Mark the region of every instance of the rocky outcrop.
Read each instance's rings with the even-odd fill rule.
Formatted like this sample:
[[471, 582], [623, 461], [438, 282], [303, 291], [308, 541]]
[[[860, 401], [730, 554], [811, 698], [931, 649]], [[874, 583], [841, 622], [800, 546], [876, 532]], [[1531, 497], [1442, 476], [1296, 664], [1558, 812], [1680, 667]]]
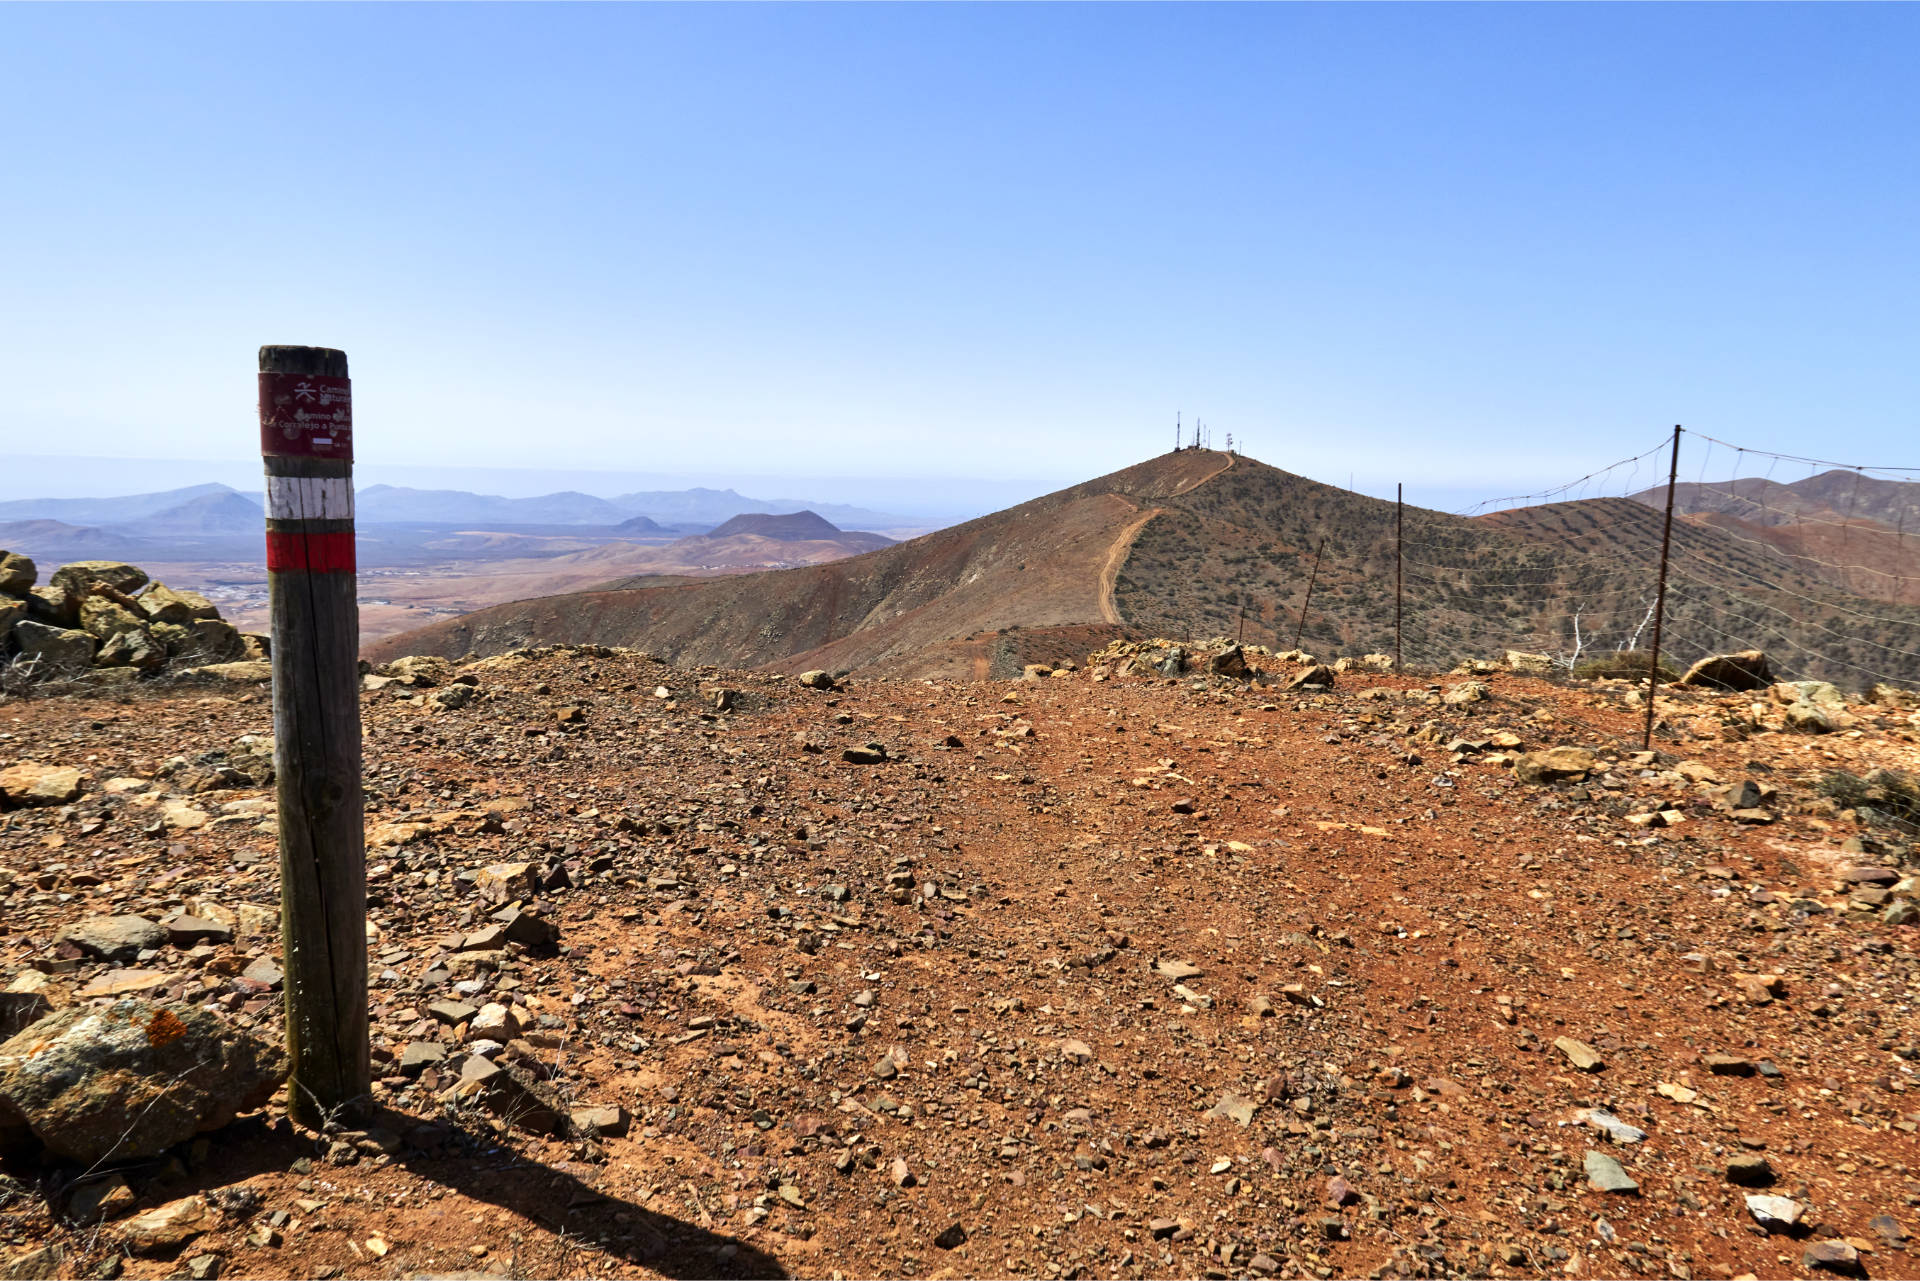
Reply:
[[1774, 681], [1768, 657], [1759, 649], [1735, 653], [1709, 656], [1693, 664], [1677, 683], [1681, 685], [1735, 691], [1764, 689]]
[[[139, 567], [112, 561], [81, 561], [59, 567], [45, 586], [35, 586], [38, 570], [30, 558], [0, 550], [0, 664], [14, 683], [80, 682], [103, 687], [123, 685], [169, 672], [212, 671], [218, 679], [268, 679], [258, 666], [267, 656], [267, 638], [238, 632], [205, 596], [152, 582]], [[246, 663], [243, 674], [216, 670]]]

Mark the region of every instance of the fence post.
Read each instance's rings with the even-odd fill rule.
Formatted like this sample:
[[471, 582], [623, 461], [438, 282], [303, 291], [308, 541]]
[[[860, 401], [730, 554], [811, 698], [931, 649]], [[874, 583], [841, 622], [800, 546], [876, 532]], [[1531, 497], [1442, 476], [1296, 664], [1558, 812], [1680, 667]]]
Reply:
[[1647, 705], [1642, 751], [1650, 751], [1655, 715], [1655, 698], [1658, 682], [1665, 595], [1670, 548], [1679, 450], [1682, 427], [1676, 424], [1673, 434], [1669, 480], [1666, 499], [1662, 546], [1657, 589], [1651, 652], [1648, 674]]
[[291, 1070], [288, 1106], [293, 1119], [316, 1128], [331, 1116], [362, 1111], [370, 1099], [364, 827], [352, 477], [352, 417], [346, 354], [327, 348], [267, 345], [259, 350], [259, 407], [267, 496], [267, 543], [286, 1017]]
[[1310, 603], [1327, 537], [1323, 535], [1317, 548], [1308, 586], [1304, 597], [1293, 646], [1295, 650], [1299, 649], [1308, 607]]
[[1402, 647], [1403, 527], [1403, 483], [1397, 483], [1395, 523], [1396, 547], [1395, 639], [1395, 672], [1403, 670]]

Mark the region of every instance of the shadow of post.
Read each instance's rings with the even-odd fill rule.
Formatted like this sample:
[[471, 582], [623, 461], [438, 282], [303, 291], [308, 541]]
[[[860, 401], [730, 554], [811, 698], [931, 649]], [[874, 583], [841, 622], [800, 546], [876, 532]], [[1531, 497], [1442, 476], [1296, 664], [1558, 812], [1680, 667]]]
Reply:
[[[778, 1259], [744, 1240], [605, 1194], [573, 1174], [518, 1155], [497, 1134], [468, 1128], [450, 1116], [430, 1119], [378, 1107], [362, 1123], [407, 1138], [390, 1154], [392, 1163], [426, 1181], [524, 1218], [562, 1238], [554, 1247], [559, 1259], [524, 1260], [517, 1274], [550, 1277], [586, 1276], [588, 1269], [564, 1267], [564, 1251], [590, 1246], [580, 1263], [606, 1256], [673, 1278], [785, 1278], [788, 1273]], [[256, 1115], [210, 1137], [215, 1143], [205, 1162], [152, 1189], [158, 1201], [202, 1194], [223, 1214], [237, 1212], [243, 1220], [258, 1213], [259, 1201], [237, 1207], [219, 1192], [260, 1173], [287, 1171], [298, 1157], [318, 1158], [316, 1136], [280, 1125], [268, 1126]], [[37, 1179], [49, 1210], [69, 1230], [85, 1228], [61, 1214], [71, 1189], [86, 1179], [125, 1174], [141, 1181], [170, 1158], [114, 1164], [75, 1179], [76, 1171], [40, 1171]], [[412, 1142], [427, 1132], [439, 1137], [439, 1142]], [[331, 1177], [352, 1176], [344, 1169]], [[111, 1240], [113, 1224], [103, 1229]], [[489, 1275], [477, 1270], [460, 1275]]]
[[[469, 1156], [437, 1156], [405, 1146], [392, 1156], [396, 1165], [470, 1199], [491, 1204], [593, 1247], [604, 1254], [673, 1278], [785, 1278], [788, 1272], [776, 1258], [748, 1242], [606, 1194], [567, 1172], [513, 1155], [493, 1136], [477, 1136], [442, 1121], [437, 1126], [476, 1145], [497, 1147], [505, 1160], [497, 1164], [478, 1161]], [[382, 1110], [372, 1123], [403, 1133], [422, 1124], [418, 1117]]]

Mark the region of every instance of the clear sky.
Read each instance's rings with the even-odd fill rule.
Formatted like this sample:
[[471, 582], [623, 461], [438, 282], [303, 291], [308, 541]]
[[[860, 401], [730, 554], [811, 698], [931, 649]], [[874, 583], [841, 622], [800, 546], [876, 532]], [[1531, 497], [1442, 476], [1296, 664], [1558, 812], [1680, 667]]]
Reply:
[[1498, 493], [1563, 480], [1652, 443], [1675, 421], [1742, 443], [1869, 463], [1920, 463], [1920, 235], [1920, 6], [902, 6], [23, 5], [0, 5], [0, 452], [251, 461], [253, 350], [264, 341], [339, 345], [352, 357], [362, 463], [598, 469], [699, 477], [973, 477], [1051, 488], [1168, 448], [1177, 410], [1279, 466], [1367, 489]]

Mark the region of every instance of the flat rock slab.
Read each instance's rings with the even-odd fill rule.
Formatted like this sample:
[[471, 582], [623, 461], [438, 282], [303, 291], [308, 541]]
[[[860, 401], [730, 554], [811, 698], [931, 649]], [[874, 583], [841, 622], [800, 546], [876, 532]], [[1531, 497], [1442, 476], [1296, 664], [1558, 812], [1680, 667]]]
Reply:
[[82, 774], [77, 768], [48, 766], [25, 760], [0, 772], [0, 808], [60, 805], [75, 800], [81, 792]]
[[198, 1196], [190, 1196], [163, 1205], [126, 1221], [120, 1228], [126, 1244], [133, 1253], [141, 1255], [167, 1254], [213, 1227], [213, 1217], [206, 1201]]
[[1556, 1039], [1553, 1044], [1568, 1060], [1573, 1066], [1582, 1071], [1595, 1072], [1602, 1070], [1606, 1066], [1603, 1058], [1593, 1047], [1572, 1038], [1563, 1036]]
[[155, 922], [136, 915], [120, 915], [108, 917], [93, 917], [80, 921], [66, 931], [61, 937], [91, 955], [113, 960], [132, 960], [143, 950], [156, 950], [166, 945], [169, 939], [167, 931]]
[[1211, 1119], [1229, 1119], [1243, 1128], [1249, 1126], [1257, 1109], [1257, 1104], [1230, 1091], [1222, 1095], [1220, 1099], [1205, 1115]]
[[1602, 1192], [1626, 1195], [1637, 1195], [1641, 1187], [1625, 1171], [1618, 1160], [1606, 1154], [1590, 1150], [1584, 1157], [1584, 1169], [1590, 1186]]
[[223, 1127], [241, 1112], [262, 1107], [286, 1078], [288, 1066], [284, 1051], [228, 1024], [203, 1009], [127, 997], [104, 1007], [77, 1006], [57, 1011], [0, 1045], [0, 1122], [18, 1117], [51, 1154], [83, 1164], [150, 1157], [194, 1135]]
[[163, 987], [174, 977], [167, 972], [138, 969], [114, 969], [93, 979], [79, 990], [78, 995], [83, 998], [107, 996], [129, 996]]
[[1797, 1226], [1805, 1212], [1804, 1204], [1787, 1197], [1764, 1194], [1754, 1194], [1745, 1196], [1745, 1205], [1756, 1222], [1770, 1232], [1786, 1232]]

